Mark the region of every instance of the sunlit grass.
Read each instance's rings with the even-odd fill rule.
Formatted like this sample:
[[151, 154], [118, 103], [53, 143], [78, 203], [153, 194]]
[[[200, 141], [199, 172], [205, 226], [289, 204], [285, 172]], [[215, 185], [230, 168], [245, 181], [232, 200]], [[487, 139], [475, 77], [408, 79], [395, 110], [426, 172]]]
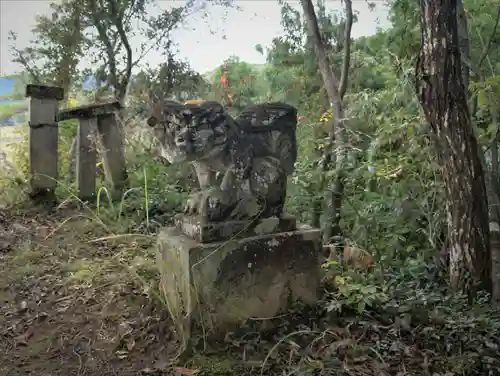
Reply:
[[0, 142], [5, 139], [16, 138], [20, 137], [20, 136], [19, 132], [21, 127], [20, 125], [17, 125], [13, 126], [0, 126]]
[[0, 151], [4, 152], [6, 153], [6, 157], [8, 161], [12, 162], [13, 158], [15, 144], [23, 140], [22, 131], [22, 125], [16, 125], [14, 126], [0, 126]]

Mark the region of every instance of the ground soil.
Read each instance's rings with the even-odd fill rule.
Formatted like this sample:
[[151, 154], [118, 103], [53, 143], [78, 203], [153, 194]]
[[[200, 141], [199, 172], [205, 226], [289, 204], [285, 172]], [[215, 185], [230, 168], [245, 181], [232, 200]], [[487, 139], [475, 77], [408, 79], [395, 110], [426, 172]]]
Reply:
[[171, 339], [172, 331], [164, 310], [151, 293], [149, 281], [153, 280], [150, 253], [151, 239], [117, 238], [95, 241], [100, 236], [110, 236], [110, 230], [92, 218], [79, 217], [76, 211], [59, 211], [52, 213], [38, 209], [29, 211], [0, 211], [0, 375], [8, 376], [23, 375], [47, 376], [51, 375], [80, 376], [129, 375], [170, 373], [169, 362], [176, 354], [177, 344]]
[[29, 208], [12, 210], [0, 209], [0, 376], [32, 375], [41, 376], [174, 375], [223, 376], [237, 373], [243, 375], [260, 375], [265, 368], [262, 363], [273, 364], [273, 357], [266, 357], [277, 341], [264, 341], [258, 332], [245, 332], [237, 339], [228, 338], [225, 343], [211, 347], [203, 340], [194, 338], [189, 349], [179, 356], [180, 347], [175, 335], [175, 328], [158, 293], [158, 277], [154, 262], [155, 235], [126, 234], [122, 221], [110, 217], [102, 221], [90, 210]]
[[[46, 210], [29, 208], [13, 210], [0, 209], [0, 376], [30, 375], [43, 376], [169, 375], [206, 376], [253, 375], [295, 375], [382, 376], [429, 375], [438, 376], [473, 375], [496, 375], [500, 365], [498, 354], [500, 344], [496, 329], [482, 330], [485, 321], [475, 313], [459, 319], [431, 319], [427, 313], [421, 318], [404, 314], [379, 315], [374, 312], [346, 317], [322, 318], [323, 322], [318, 327], [318, 313], [301, 310], [290, 312], [274, 333], [263, 335], [259, 329], [244, 326], [239, 333], [232, 333], [215, 346], [202, 340], [196, 341], [180, 356], [173, 323], [168, 319], [167, 308], [161, 302], [156, 284], [158, 277], [154, 262], [154, 235], [125, 235], [123, 224], [116, 218], [101, 219], [90, 211], [71, 209]], [[456, 342], [450, 348], [449, 341]]]

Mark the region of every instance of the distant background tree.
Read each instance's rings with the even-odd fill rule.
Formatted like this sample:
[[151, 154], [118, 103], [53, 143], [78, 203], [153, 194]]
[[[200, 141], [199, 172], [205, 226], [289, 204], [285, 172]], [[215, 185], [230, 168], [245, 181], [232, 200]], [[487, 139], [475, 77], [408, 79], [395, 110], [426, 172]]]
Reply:
[[[171, 61], [173, 52], [172, 32], [183, 24], [188, 17], [198, 12], [203, 14], [210, 5], [232, 6], [232, 0], [197, 0], [189, 1], [182, 5], [161, 9], [157, 0], [65, 0], [58, 4], [51, 4], [52, 12], [51, 16], [40, 16], [33, 31], [35, 36], [33, 44], [23, 49], [12, 47], [17, 62], [22, 64], [33, 80], [60, 85], [66, 88], [70, 88], [72, 81], [81, 84], [82, 80], [91, 81], [94, 86], [100, 89], [96, 96], [111, 95], [122, 103], [126, 98], [127, 92], [132, 76], [133, 70], [139, 66], [153, 49], [162, 51]], [[140, 40], [138, 48], [132, 49], [131, 39]], [[80, 64], [85, 58], [92, 68], [83, 68]], [[151, 9], [156, 9], [157, 16], [150, 15]], [[11, 37], [15, 43], [15, 34]]]

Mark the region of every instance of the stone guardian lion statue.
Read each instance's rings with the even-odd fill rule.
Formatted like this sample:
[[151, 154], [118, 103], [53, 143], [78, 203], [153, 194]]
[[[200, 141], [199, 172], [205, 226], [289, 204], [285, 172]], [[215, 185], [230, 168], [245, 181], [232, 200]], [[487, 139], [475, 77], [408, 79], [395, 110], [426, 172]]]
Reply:
[[147, 121], [161, 147], [162, 156], [172, 164], [187, 161], [191, 162], [195, 168], [201, 190], [192, 194], [186, 204], [185, 213], [198, 216], [205, 221], [240, 220], [275, 216], [281, 217], [286, 195], [287, 176], [293, 173], [297, 155], [296, 135], [297, 119], [297, 110], [292, 106], [280, 102], [259, 104], [245, 108], [235, 119], [228, 114], [220, 103], [212, 101], [183, 104], [173, 101], [162, 101], [154, 105]]

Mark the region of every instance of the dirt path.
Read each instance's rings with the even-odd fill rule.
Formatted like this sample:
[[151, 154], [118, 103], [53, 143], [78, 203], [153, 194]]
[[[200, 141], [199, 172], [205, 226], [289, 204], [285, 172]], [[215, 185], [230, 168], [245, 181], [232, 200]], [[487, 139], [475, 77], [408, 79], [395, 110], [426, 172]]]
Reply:
[[[0, 219], [0, 356], [0, 375], [9, 376], [30, 374], [39, 376], [60, 375], [99, 376], [112, 375], [169, 374], [168, 361], [176, 353], [176, 344], [171, 342], [171, 328], [162, 308], [150, 294], [150, 286], [145, 281], [151, 280], [151, 256], [148, 248], [151, 244], [146, 241], [141, 244], [134, 240], [118, 240], [87, 243], [99, 236], [109, 235], [92, 221], [80, 218], [69, 221], [59, 228], [71, 213], [45, 214], [26, 213], [2, 213]], [[128, 270], [127, 265], [133, 265], [133, 270]]]
[[167, 309], [160, 301], [155, 284], [158, 280], [154, 264], [152, 247], [155, 237], [109, 237], [114, 230], [94, 219], [83, 218], [78, 212], [68, 210], [54, 213], [31, 211], [0, 213], [0, 376], [30, 375], [43, 376], [105, 376], [110, 375], [129, 376], [150, 375], [203, 376], [260, 375], [262, 361], [277, 340], [261, 341], [258, 333], [244, 333], [245, 341], [230, 339], [215, 350], [206, 349], [202, 340], [182, 357], [177, 357], [179, 347], [174, 337], [174, 327], [166, 315]]

